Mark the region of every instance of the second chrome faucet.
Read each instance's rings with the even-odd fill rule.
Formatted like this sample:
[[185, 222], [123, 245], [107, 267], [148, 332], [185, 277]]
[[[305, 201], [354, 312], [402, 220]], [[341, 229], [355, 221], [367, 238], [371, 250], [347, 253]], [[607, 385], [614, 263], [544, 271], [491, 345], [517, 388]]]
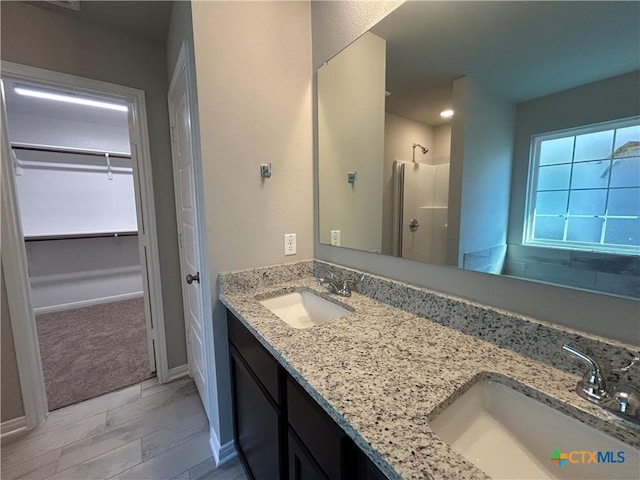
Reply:
[[640, 394], [632, 386], [625, 383], [617, 383], [609, 386], [606, 380], [602, 369], [598, 362], [589, 356], [566, 344], [562, 346], [562, 350], [578, 358], [587, 363], [589, 367], [576, 387], [576, 393], [580, 396], [610, 412], [619, 417], [640, 427]]

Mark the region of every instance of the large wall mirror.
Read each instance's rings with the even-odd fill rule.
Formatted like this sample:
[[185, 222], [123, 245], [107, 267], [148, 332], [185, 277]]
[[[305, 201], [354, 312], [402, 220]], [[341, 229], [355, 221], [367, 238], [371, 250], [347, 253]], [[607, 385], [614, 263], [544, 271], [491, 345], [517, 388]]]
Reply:
[[321, 243], [426, 262], [558, 284], [640, 299], [640, 3], [636, 2], [406, 2], [317, 70], [319, 237]]

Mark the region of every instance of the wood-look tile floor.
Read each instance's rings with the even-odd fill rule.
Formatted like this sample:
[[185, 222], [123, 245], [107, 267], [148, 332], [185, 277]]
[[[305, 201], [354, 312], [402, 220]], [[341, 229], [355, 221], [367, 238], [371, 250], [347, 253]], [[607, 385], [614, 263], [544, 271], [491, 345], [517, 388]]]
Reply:
[[29, 479], [83, 480], [94, 479], [151, 480], [165, 479], [184, 480], [247, 480], [238, 459], [216, 468], [210, 449], [208, 422], [192, 379], [183, 379], [167, 384], [160, 384], [154, 378], [139, 384], [52, 412], [43, 425], [27, 433], [3, 443], [1, 449], [1, 468], [0, 477], [4, 480]]

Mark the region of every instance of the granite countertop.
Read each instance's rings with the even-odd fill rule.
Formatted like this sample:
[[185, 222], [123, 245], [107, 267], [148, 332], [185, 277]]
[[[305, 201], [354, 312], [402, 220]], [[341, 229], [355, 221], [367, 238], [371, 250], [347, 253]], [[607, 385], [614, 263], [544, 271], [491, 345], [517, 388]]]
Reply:
[[[620, 423], [608, 420], [600, 408], [578, 397], [574, 390], [579, 375], [557, 367], [539, 359], [500, 345], [500, 342], [464, 332], [464, 328], [455, 328], [358, 293], [346, 298], [327, 293], [311, 275], [314, 266], [309, 262], [293, 265], [284, 271], [263, 269], [221, 275], [220, 299], [249, 329], [266, 348], [330, 415], [390, 479], [476, 479], [489, 477], [442, 441], [431, 429], [428, 422], [480, 379], [494, 379], [638, 448], [640, 441], [637, 431]], [[347, 308], [352, 314], [322, 325], [302, 330], [291, 328], [257, 301], [274, 295], [302, 289], [309, 290]], [[451, 311], [449, 317], [456, 317], [460, 300], [431, 292]], [[636, 353], [619, 344], [606, 344], [604, 349], [627, 358]], [[531, 328], [523, 328], [524, 338], [532, 332]]]

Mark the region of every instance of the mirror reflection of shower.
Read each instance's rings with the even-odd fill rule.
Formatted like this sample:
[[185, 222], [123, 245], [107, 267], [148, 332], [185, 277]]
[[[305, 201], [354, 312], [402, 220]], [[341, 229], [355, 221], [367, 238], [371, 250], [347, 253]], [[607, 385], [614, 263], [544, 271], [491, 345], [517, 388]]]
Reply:
[[425, 155], [428, 153], [429, 149], [417, 143], [413, 143], [412, 148], [413, 150], [412, 155], [412, 159], [413, 163], [416, 163], [415, 155], [415, 151], [417, 147], [420, 147], [421, 150], [423, 155]]

